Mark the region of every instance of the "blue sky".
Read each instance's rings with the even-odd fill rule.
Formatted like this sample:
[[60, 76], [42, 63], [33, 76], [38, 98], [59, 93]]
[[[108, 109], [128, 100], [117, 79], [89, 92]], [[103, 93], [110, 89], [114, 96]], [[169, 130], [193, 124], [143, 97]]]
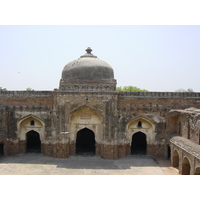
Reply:
[[132, 85], [144, 89], [151, 91], [174, 91], [181, 88], [185, 89], [192, 88], [195, 92], [200, 92], [199, 76], [200, 72], [200, 26], [181, 26], [173, 25], [175, 26], [159, 25], [155, 26], [149, 25], [118, 25], [114, 26], [108, 25], [88, 25], [38, 26], [6, 26], [0, 25], [0, 67], [2, 74], [0, 81], [0, 87], [7, 88], [7, 90], [24, 90], [29, 87], [38, 90], [52, 90], [59, 87], [59, 82], [62, 70], [67, 63], [78, 58], [85, 53], [85, 49], [90, 46], [93, 50], [92, 53], [108, 63], [113, 67], [118, 86]]

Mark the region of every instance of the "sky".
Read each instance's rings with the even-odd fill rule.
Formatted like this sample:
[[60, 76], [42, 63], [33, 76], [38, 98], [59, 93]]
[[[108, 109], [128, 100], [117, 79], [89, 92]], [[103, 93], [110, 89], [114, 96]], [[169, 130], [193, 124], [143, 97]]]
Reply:
[[200, 26], [186, 25], [54, 25], [34, 25], [14, 25], [16, 26], [9, 25], [5, 26], [1, 24], [0, 29], [0, 68], [2, 75], [0, 81], [0, 87], [10, 90], [24, 90], [29, 87], [35, 90], [52, 90], [59, 87], [59, 83], [64, 66], [69, 62], [78, 58], [85, 53], [85, 49], [90, 46], [93, 50], [92, 53], [112, 66], [115, 78], [117, 81], [117, 86], [134, 86], [151, 91], [174, 91], [181, 88], [186, 89], [191, 88], [196, 92], [200, 92], [199, 76], [200, 72]]

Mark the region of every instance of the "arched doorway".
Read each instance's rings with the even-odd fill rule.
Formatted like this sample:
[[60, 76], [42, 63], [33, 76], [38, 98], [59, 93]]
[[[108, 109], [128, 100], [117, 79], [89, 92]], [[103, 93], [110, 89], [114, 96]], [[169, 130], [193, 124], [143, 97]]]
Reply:
[[193, 175], [200, 175], [200, 167], [197, 167], [195, 171], [195, 174]]
[[171, 149], [169, 145], [167, 145], [167, 158], [170, 159], [171, 157]]
[[134, 154], [146, 154], [146, 146], [147, 148], [146, 136], [145, 134], [141, 132], [136, 132], [138, 133], [133, 134], [132, 139], [131, 148], [131, 152], [132, 156]]
[[4, 154], [4, 144], [2, 143], [0, 143], [0, 156], [3, 156]]
[[179, 155], [176, 149], [173, 154], [173, 167], [177, 167], [178, 169], [179, 165]]
[[26, 152], [30, 152], [39, 153], [41, 152], [41, 142], [39, 133], [36, 133], [38, 132], [32, 130], [32, 131], [27, 132], [26, 137]]
[[81, 129], [81, 130], [77, 132], [76, 147], [76, 154], [81, 155], [95, 155], [95, 136], [93, 131], [87, 128], [85, 128]]
[[182, 168], [182, 175], [190, 175], [190, 165], [189, 161], [187, 157], [185, 157], [183, 161]]

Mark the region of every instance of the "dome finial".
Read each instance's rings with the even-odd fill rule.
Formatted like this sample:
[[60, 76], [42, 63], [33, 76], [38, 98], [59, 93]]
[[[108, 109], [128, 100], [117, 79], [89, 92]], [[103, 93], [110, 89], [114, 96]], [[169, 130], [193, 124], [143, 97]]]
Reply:
[[90, 57], [93, 58], [97, 58], [97, 56], [96, 56], [91, 53], [92, 51], [93, 50], [89, 47], [84, 51], [88, 52], [84, 55], [80, 56], [80, 58]]
[[89, 46], [85, 51], [89, 54], [91, 54], [92, 50]]

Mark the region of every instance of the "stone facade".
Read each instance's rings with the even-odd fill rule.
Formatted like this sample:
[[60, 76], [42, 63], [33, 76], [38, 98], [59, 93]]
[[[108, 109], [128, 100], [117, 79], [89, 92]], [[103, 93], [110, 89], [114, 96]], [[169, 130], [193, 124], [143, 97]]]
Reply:
[[[89, 137], [94, 139], [94, 154], [105, 159], [116, 159], [124, 157], [131, 154], [142, 146], [146, 154], [161, 158], [168, 157], [170, 147], [173, 162], [177, 163], [176, 156], [179, 151], [175, 152], [175, 156], [173, 158], [175, 143], [170, 140], [172, 134], [176, 134], [199, 146], [199, 134], [200, 130], [199, 117], [198, 113], [195, 109], [200, 109], [200, 93], [147, 92], [120, 92], [116, 91], [116, 82], [112, 70], [109, 65], [103, 63], [104, 70], [102, 71], [101, 66], [96, 65], [101, 61], [97, 62], [96, 57], [92, 56], [90, 51], [77, 61], [65, 66], [62, 75], [59, 88], [52, 91], [0, 91], [0, 153], [7, 156], [27, 152], [27, 143], [28, 137], [37, 133], [41, 141], [40, 150], [44, 155], [56, 158], [66, 158], [77, 153], [77, 136], [80, 131], [86, 130], [92, 133]], [[82, 61], [86, 56], [89, 62], [91, 73], [88, 77], [80, 77], [80, 70], [70, 71], [74, 67], [74, 63], [78, 63], [81, 70], [85, 63]], [[199, 162], [198, 156], [195, 161], [191, 159], [190, 163]], [[99, 80], [98, 73], [101, 73], [102, 80]], [[189, 155], [187, 160], [183, 160], [186, 164], [189, 159]], [[190, 107], [196, 107], [191, 111]], [[94, 67], [97, 71], [93, 73]], [[66, 76], [68, 72], [71, 76]], [[133, 140], [138, 140], [135, 144]], [[195, 168], [191, 173], [195, 172]]]
[[169, 112], [166, 118], [167, 125], [166, 130], [168, 135], [166, 138], [166, 143], [168, 143], [168, 147], [170, 150], [171, 158], [171, 162], [172, 166], [179, 168], [179, 173], [187, 175], [192, 174], [192, 175], [196, 174], [200, 175], [200, 119], [200, 110], [192, 107], [188, 109], [174, 109]]
[[[168, 134], [180, 133], [180, 123], [182, 123], [181, 136], [189, 139], [194, 143], [199, 144], [199, 116], [191, 115], [190, 119], [187, 112], [181, 115], [173, 114], [170, 110], [178, 108], [183, 110], [187, 107], [200, 107], [198, 103], [200, 97], [199, 93], [176, 93], [143, 92], [131, 93], [112, 91], [114, 92], [74, 92], [59, 90], [55, 90], [51, 92], [43, 91], [40, 92], [36, 91], [27, 92], [21, 91], [5, 91], [0, 93], [0, 100], [1, 104], [0, 111], [1, 114], [0, 119], [0, 143], [4, 145], [4, 155], [11, 155], [26, 152], [26, 133], [33, 130], [39, 133], [41, 141], [41, 150], [43, 154], [54, 157], [61, 158], [67, 158], [68, 156], [76, 154], [76, 135], [78, 131], [84, 128], [88, 128], [94, 132], [96, 144], [96, 155], [100, 156], [107, 159], [115, 159], [127, 156], [131, 153], [131, 145], [132, 137], [136, 132], [141, 132], [146, 135], [147, 147], [147, 153], [156, 157], [166, 157], [166, 138]], [[190, 127], [190, 138], [188, 138], [188, 127]], [[138, 127], [139, 120], [143, 126]], [[34, 125], [29, 124], [34, 119]], [[168, 122], [171, 127], [166, 127]]]

